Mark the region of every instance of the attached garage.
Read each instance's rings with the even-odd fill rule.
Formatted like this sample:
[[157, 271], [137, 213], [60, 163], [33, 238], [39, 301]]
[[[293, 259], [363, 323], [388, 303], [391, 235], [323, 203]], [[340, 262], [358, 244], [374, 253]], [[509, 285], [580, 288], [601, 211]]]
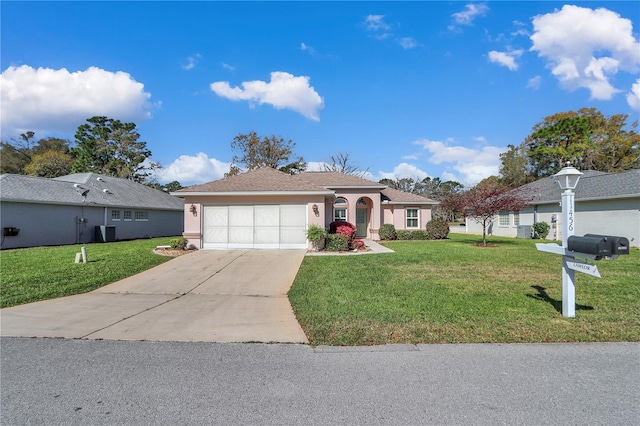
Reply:
[[246, 248], [307, 249], [306, 235], [307, 221], [307, 206], [300, 204], [266, 205], [247, 205], [203, 206], [202, 228], [203, 248], [221, 248], [225, 249]]

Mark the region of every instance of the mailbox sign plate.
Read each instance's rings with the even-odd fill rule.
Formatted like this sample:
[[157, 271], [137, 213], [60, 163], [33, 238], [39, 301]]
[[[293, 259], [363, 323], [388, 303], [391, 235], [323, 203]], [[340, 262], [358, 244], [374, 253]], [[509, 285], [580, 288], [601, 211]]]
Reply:
[[567, 267], [570, 269], [600, 278], [602, 278], [598, 270], [597, 265], [581, 262], [573, 260], [567, 260]]

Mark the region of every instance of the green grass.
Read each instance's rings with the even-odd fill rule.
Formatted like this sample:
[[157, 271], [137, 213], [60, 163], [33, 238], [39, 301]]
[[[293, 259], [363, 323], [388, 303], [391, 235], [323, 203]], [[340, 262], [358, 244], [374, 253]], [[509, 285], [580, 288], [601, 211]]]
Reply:
[[88, 264], [75, 264], [75, 254], [80, 252], [80, 245], [4, 250], [0, 252], [0, 307], [7, 307], [41, 300], [87, 292], [135, 274], [170, 260], [172, 258], [155, 254], [152, 250], [159, 245], [168, 245], [170, 238], [156, 238], [132, 241], [85, 245], [87, 252]]
[[640, 341], [640, 250], [633, 248], [631, 255], [597, 262], [602, 279], [576, 272], [576, 318], [564, 318], [561, 313], [561, 256], [536, 251], [535, 241], [490, 237], [489, 241], [499, 247], [476, 247], [482, 237], [452, 233], [449, 241], [392, 242], [387, 244], [396, 253], [374, 255], [333, 257], [329, 256], [306, 257], [289, 294], [295, 312], [312, 345], [368, 345], [392, 343], [568, 342], [621, 341]]

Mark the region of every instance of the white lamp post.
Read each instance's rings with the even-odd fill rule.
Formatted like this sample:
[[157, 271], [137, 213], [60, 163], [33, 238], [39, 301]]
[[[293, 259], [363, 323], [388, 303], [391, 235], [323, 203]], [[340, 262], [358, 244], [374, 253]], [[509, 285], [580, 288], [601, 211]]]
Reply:
[[[583, 174], [568, 163], [562, 170], [553, 176], [555, 176], [562, 190], [562, 246], [566, 249], [568, 246], [567, 242], [569, 237], [574, 235], [575, 230], [574, 191], [577, 185], [579, 178]], [[575, 317], [575, 288], [574, 279], [575, 271], [569, 268], [567, 262], [571, 259], [567, 256], [563, 256], [562, 277], [563, 286], [562, 295], [562, 314], [566, 317]]]

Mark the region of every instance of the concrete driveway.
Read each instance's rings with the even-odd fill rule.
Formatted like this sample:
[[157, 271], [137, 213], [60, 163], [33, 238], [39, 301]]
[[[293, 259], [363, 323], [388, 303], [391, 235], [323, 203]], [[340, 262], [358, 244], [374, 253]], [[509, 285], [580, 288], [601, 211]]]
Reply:
[[213, 342], [262, 342], [309, 343], [292, 310], [287, 294], [305, 254], [304, 250], [200, 250], [193, 253], [179, 257], [147, 271], [88, 293], [12, 307], [0, 310], [0, 335], [5, 336], [77, 338], [84, 339]]

